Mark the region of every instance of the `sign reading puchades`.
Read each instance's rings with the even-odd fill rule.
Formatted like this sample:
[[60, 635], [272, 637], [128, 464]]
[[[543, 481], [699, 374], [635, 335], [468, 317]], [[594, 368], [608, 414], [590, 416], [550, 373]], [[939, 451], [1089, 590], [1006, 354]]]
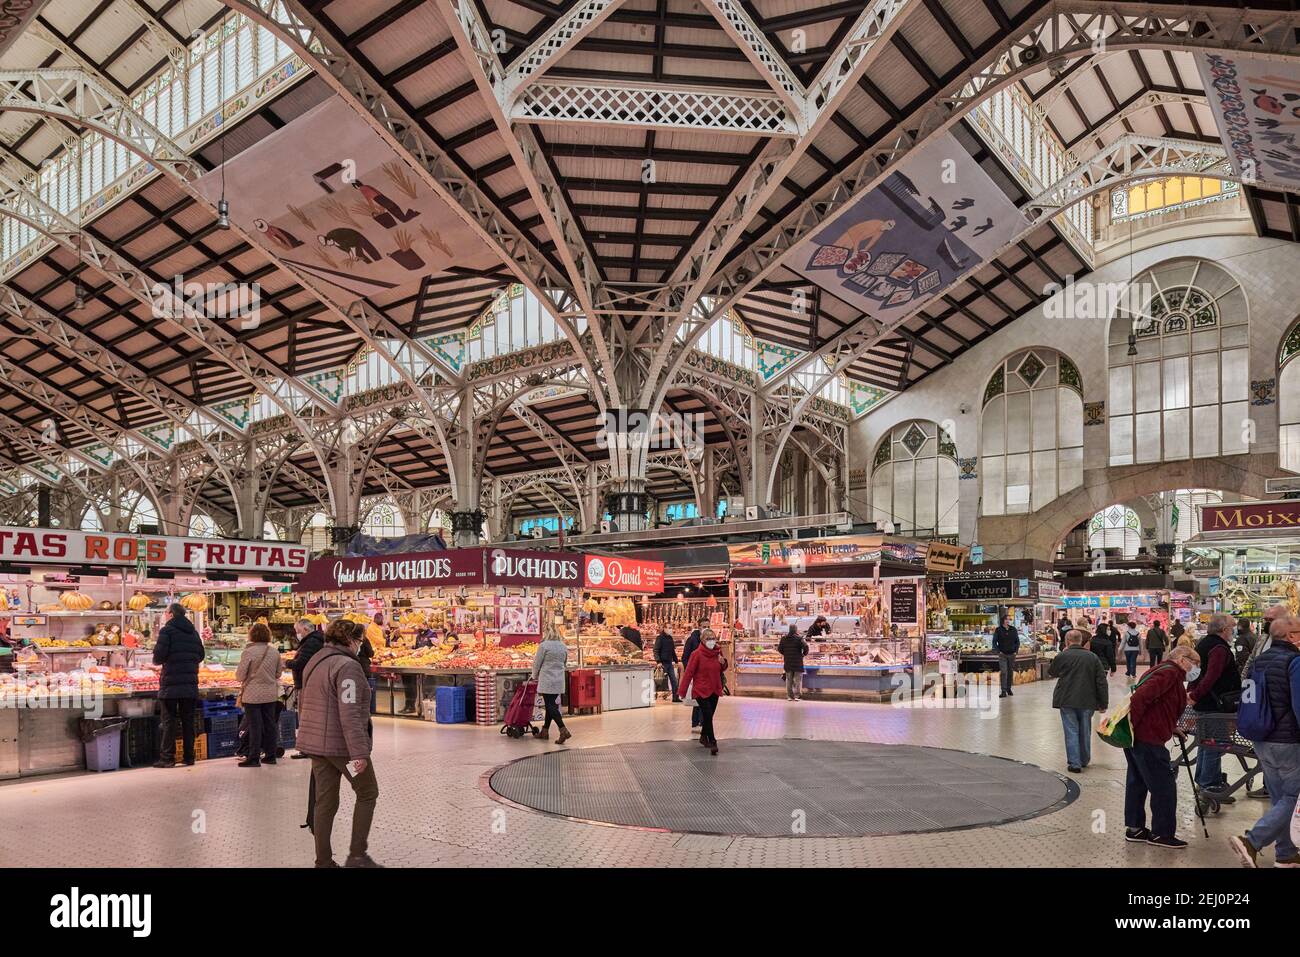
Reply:
[[1201, 533], [1235, 531], [1285, 530], [1300, 531], [1300, 501], [1278, 501], [1271, 502], [1201, 505]]
[[313, 560], [295, 586], [295, 590], [308, 592], [387, 589], [414, 587], [456, 586], [483, 583], [483, 558], [481, 549], [464, 549], [375, 556], [340, 558], [329, 557]]
[[22, 527], [0, 527], [0, 562], [68, 566], [93, 566], [136, 567], [142, 562], [147, 567], [165, 569], [188, 569], [200, 575], [210, 572], [251, 572], [302, 573], [308, 566], [310, 550], [303, 545], [268, 541], [241, 541], [206, 538], [186, 538], [128, 533], [94, 532]]
[[584, 557], [584, 584], [589, 589], [626, 593], [660, 594], [664, 587], [664, 563], [657, 561], [650, 561], [627, 558], [589, 555]]

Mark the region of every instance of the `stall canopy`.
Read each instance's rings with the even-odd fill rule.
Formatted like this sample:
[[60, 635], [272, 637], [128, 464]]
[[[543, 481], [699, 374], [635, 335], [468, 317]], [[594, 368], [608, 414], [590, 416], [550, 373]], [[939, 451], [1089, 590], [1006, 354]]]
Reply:
[[657, 594], [663, 590], [664, 569], [663, 562], [555, 551], [533, 551], [487, 547], [390, 555], [315, 559], [309, 563], [305, 573], [294, 586], [296, 591], [312, 592], [470, 586], [518, 586], [580, 588], [631, 593]]
[[93, 532], [21, 527], [0, 527], [0, 572], [13, 572], [20, 566], [47, 565], [77, 568], [134, 568], [143, 576], [151, 570], [181, 570], [208, 577], [257, 573], [271, 580], [281, 575], [294, 576], [308, 568], [310, 552], [308, 548], [298, 544], [269, 541], [242, 541], [206, 538], [185, 538], [127, 533]]

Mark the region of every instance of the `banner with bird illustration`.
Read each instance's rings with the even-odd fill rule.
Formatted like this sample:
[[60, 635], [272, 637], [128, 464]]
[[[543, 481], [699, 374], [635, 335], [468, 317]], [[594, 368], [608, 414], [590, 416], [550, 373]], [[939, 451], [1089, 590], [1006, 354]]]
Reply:
[[1292, 189], [1300, 189], [1300, 61], [1263, 59], [1207, 52], [1201, 52], [1197, 59], [1208, 102], [1214, 114], [1221, 138], [1236, 174], [1246, 183], [1261, 182]]
[[834, 296], [861, 309], [864, 314], [885, 322], [906, 315], [938, 294], [969, 269], [992, 256], [1025, 226], [1024, 218], [1009, 198], [951, 133], [936, 137], [828, 226], [815, 230], [796, 247], [787, 264]]
[[358, 113], [337, 97], [332, 97], [225, 163], [224, 177], [220, 168], [202, 177], [195, 185], [214, 202], [224, 191], [233, 221], [290, 267], [346, 291], [345, 303], [362, 296], [391, 297], [416, 291], [423, 276], [444, 274], [454, 267], [475, 270], [497, 266], [498, 260], [460, 217], [378, 136]]

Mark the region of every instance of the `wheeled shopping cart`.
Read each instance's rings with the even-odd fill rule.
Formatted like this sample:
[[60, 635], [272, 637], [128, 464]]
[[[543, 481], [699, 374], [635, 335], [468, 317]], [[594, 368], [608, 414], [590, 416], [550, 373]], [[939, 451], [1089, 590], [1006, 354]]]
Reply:
[[1194, 741], [1194, 746], [1189, 749], [1189, 757], [1198, 757], [1202, 748], [1218, 751], [1235, 757], [1242, 773], [1236, 780], [1225, 780], [1222, 787], [1213, 794], [1198, 788], [1197, 797], [1203, 812], [1218, 813], [1221, 808], [1221, 797], [1230, 796], [1244, 788], [1248, 796], [1262, 796], [1252, 786], [1257, 776], [1262, 774], [1252, 743], [1237, 732], [1237, 717], [1235, 713], [1196, 712], [1190, 705], [1180, 718], [1178, 729]]
[[536, 736], [541, 732], [532, 724], [537, 691], [537, 683], [534, 679], [520, 683], [516, 688], [510, 704], [506, 711], [505, 722], [500, 732], [514, 738], [522, 738], [529, 732]]

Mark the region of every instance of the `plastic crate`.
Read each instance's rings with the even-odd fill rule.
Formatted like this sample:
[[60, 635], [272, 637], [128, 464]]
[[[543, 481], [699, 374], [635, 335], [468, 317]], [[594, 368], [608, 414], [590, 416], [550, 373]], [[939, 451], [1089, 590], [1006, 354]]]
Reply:
[[234, 731], [205, 735], [207, 742], [207, 758], [217, 758], [235, 756], [239, 743], [238, 729]]
[[159, 720], [157, 716], [129, 718], [124, 734], [124, 744], [122, 756], [122, 764], [127, 767], [136, 767], [152, 765], [158, 758]]
[[241, 719], [241, 715], [229, 714], [216, 714], [216, 715], [204, 718], [204, 730], [210, 737], [215, 736], [224, 737], [228, 735], [232, 736], [237, 735]]
[[242, 715], [242, 710], [236, 704], [235, 695], [226, 697], [209, 699], [203, 698], [199, 700], [199, 706], [202, 714], [205, 718], [211, 715], [232, 712]]
[[568, 702], [571, 709], [594, 708], [598, 709], [601, 705], [601, 680], [599, 672], [594, 669], [576, 669], [569, 672], [568, 697]]
[[[208, 758], [207, 738], [206, 734], [197, 734], [195, 737], [195, 756], [196, 760], [204, 760]], [[183, 741], [179, 734], [178, 735], [175, 744], [175, 761], [179, 763], [183, 760]]]
[[437, 723], [463, 723], [470, 720], [470, 715], [474, 713], [474, 689], [469, 686], [441, 686], [435, 690], [435, 719]]
[[86, 766], [88, 770], [99, 772], [117, 770], [120, 766], [122, 734], [120, 729], [93, 736], [91, 740], [85, 743]]
[[296, 730], [298, 726], [298, 713], [287, 709], [280, 714], [278, 729], [279, 733], [279, 746], [288, 749], [294, 748], [296, 744]]

